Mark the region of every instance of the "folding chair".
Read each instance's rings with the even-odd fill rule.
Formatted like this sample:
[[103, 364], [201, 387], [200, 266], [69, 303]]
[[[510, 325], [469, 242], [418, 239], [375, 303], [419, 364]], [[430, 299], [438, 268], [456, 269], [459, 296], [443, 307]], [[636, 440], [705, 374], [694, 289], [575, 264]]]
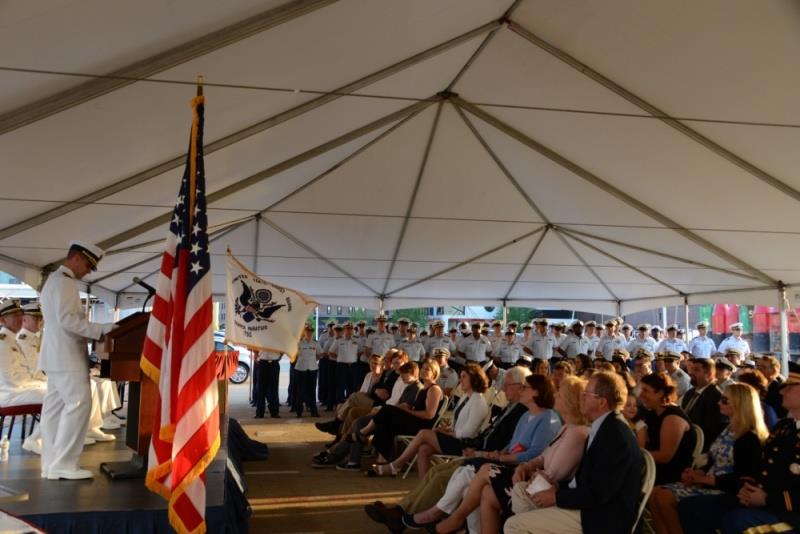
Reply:
[[704, 445], [704, 434], [701, 428], [696, 424], [692, 424], [692, 430], [695, 434], [696, 441], [694, 449], [692, 455], [693, 460], [692, 467], [697, 468], [701, 467], [699, 464], [701, 458]]
[[641, 520], [650, 495], [654, 487], [656, 474], [656, 464], [651, 454], [646, 449], [641, 449], [644, 460], [644, 465], [642, 485], [638, 510], [637, 518], [633, 526], [632, 532], [636, 533], [638, 524]]
[[[436, 429], [440, 423], [447, 411], [449, 402], [449, 398], [444, 395], [439, 410], [431, 428]], [[415, 437], [415, 435], [399, 435], [394, 439], [407, 447]], [[407, 478], [410, 471], [415, 464], [418, 456], [416, 454], [408, 464], [402, 476], [403, 479]]]
[[16, 416], [22, 416], [22, 424], [21, 441], [24, 441], [26, 434], [26, 420], [28, 415], [32, 416], [32, 420], [30, 430], [32, 432], [35, 424], [39, 417], [42, 409], [42, 404], [26, 404], [28, 405], [6, 406], [0, 406], [0, 429], [2, 429], [6, 417], [11, 417], [10, 425], [8, 430], [7, 437], [10, 441], [15, 422]]

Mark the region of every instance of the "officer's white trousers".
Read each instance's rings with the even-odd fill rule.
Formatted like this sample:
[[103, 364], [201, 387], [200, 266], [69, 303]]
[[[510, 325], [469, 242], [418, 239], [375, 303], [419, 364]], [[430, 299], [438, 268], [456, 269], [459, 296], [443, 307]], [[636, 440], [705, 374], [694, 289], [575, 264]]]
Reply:
[[42, 472], [46, 474], [52, 469], [67, 470], [79, 469], [79, 461], [89, 421], [92, 405], [88, 373], [84, 370], [72, 372], [58, 372], [52, 371], [47, 373], [48, 381], [47, 395], [45, 396], [41, 420], [42, 448]]

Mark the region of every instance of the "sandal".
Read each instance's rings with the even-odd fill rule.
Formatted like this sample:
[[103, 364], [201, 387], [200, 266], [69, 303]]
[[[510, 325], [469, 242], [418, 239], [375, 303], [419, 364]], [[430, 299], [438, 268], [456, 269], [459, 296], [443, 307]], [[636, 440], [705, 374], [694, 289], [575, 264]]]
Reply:
[[384, 464], [373, 464], [366, 472], [366, 476], [371, 477], [377, 477], [388, 476], [395, 477], [398, 475], [398, 471], [391, 462]]

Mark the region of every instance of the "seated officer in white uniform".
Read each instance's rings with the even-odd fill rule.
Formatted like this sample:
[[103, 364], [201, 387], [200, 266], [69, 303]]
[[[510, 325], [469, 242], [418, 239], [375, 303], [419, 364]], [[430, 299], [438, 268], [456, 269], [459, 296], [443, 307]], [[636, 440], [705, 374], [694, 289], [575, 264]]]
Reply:
[[712, 338], [707, 336], [707, 324], [704, 320], [696, 324], [698, 335], [691, 340], [688, 345], [689, 352], [691, 353], [693, 358], [708, 358], [717, 351], [716, 345]]
[[31, 376], [36, 378], [45, 379], [44, 375], [38, 368], [41, 339], [40, 332], [42, 314], [40, 306], [38, 302], [32, 302], [22, 306], [22, 321], [20, 330], [17, 332], [16, 339], [18, 345], [23, 354], [25, 363]]
[[79, 298], [80, 280], [96, 267], [104, 252], [96, 246], [78, 242], [71, 242], [67, 257], [59, 268], [48, 277], [41, 292], [41, 304], [46, 327], [43, 333], [40, 367], [47, 375], [47, 394], [44, 401], [41, 420], [42, 448], [42, 476], [51, 479], [84, 479], [93, 477], [92, 471], [79, 468], [79, 461], [91, 413], [91, 394], [88, 365], [87, 340], [101, 340], [115, 325], [92, 323], [86, 317]]
[[16, 341], [16, 335], [22, 324], [22, 312], [19, 300], [15, 299], [8, 299], [0, 302], [0, 357], [0, 406], [17, 406], [29, 404], [41, 404], [46, 392], [46, 383], [40, 380], [33, 379], [26, 364], [25, 358], [22, 351]]
[[732, 335], [725, 339], [721, 342], [718, 351], [724, 354], [729, 349], [734, 349], [738, 351], [743, 359], [747, 358], [751, 351], [748, 342], [742, 338], [742, 323], [735, 323], [730, 326]]

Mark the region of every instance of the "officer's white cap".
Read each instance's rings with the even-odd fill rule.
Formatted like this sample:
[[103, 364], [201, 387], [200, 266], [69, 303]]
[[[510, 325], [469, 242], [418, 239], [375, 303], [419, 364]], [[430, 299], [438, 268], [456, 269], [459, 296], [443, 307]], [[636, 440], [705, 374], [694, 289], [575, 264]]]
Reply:
[[97, 269], [97, 265], [104, 255], [104, 251], [100, 247], [76, 240], [69, 243], [69, 251], [75, 250], [79, 252], [90, 262], [93, 271]]
[[19, 299], [8, 298], [0, 302], [0, 317], [22, 312], [21, 311], [21, 305]]

